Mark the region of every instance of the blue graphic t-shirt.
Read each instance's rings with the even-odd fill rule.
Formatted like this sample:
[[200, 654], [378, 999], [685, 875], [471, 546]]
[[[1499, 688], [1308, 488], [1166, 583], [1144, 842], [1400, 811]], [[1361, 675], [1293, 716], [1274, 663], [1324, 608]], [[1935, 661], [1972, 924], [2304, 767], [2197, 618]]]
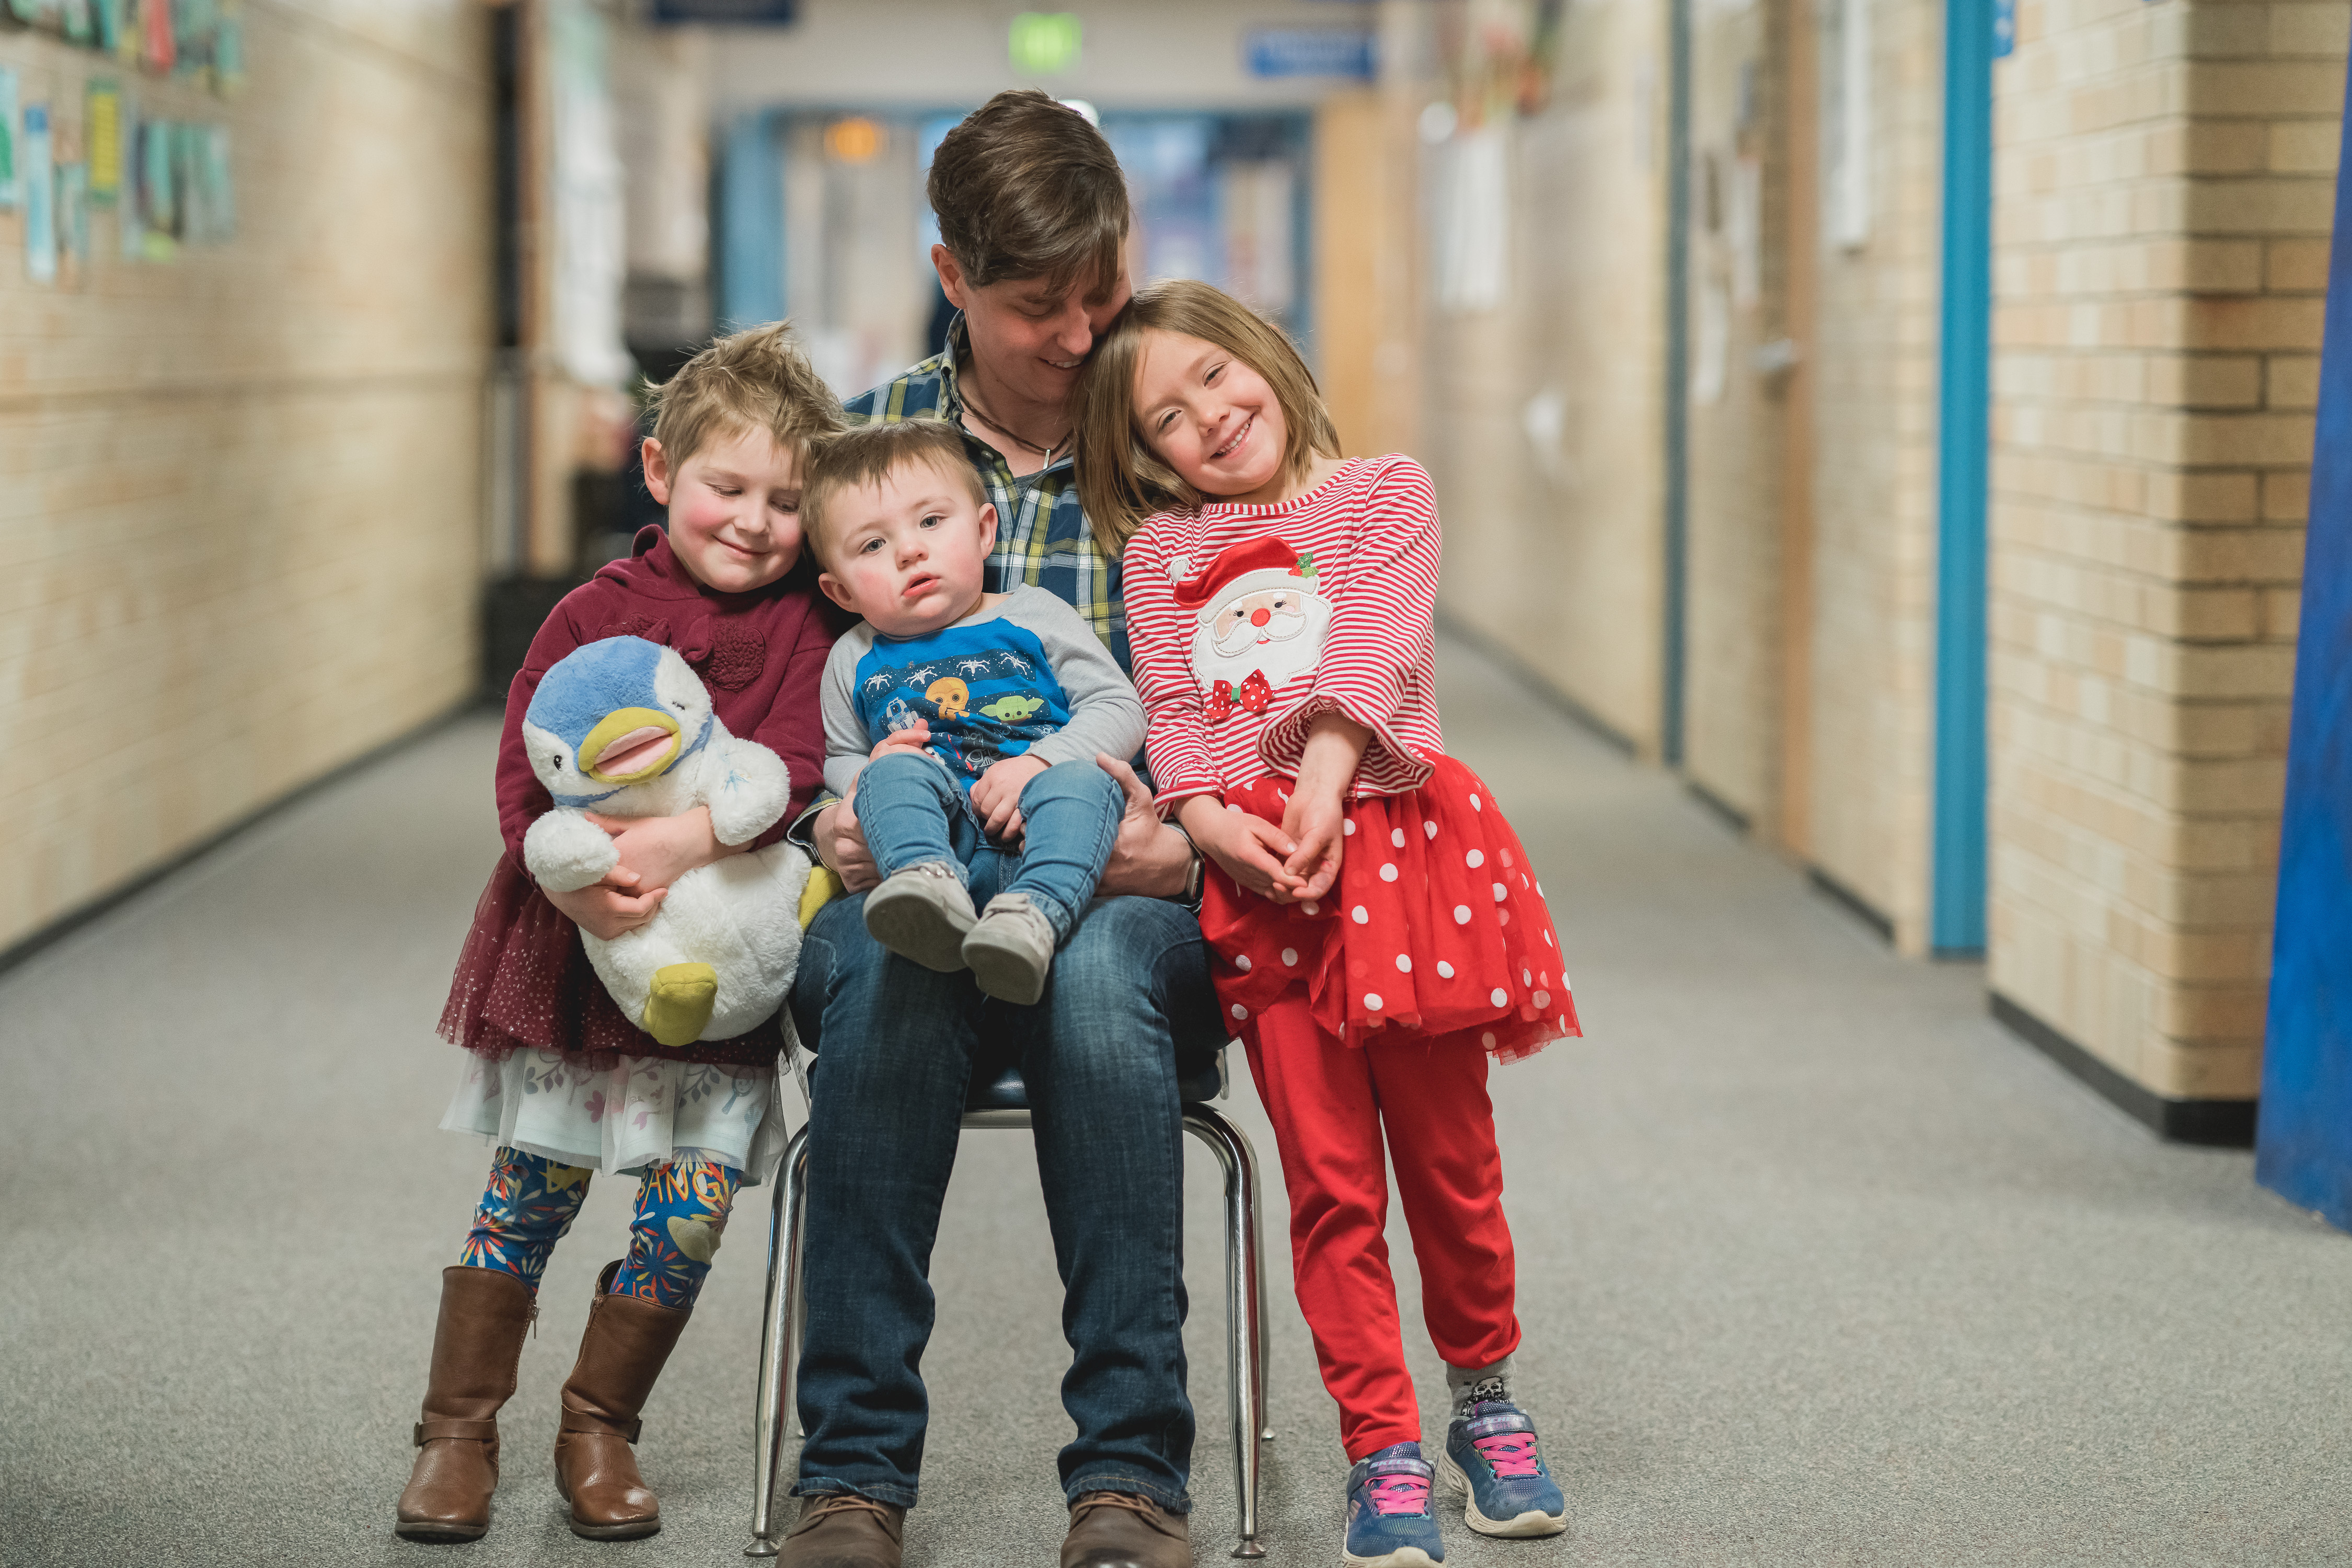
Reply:
[[1044, 590], [1024, 586], [957, 624], [920, 637], [889, 638], [861, 624], [835, 644], [826, 672], [827, 787], [845, 795], [876, 742], [922, 720], [929, 726], [927, 751], [965, 791], [989, 766], [1004, 758], [1032, 753], [1048, 763], [1091, 759], [1099, 752], [1128, 759], [1141, 743], [1146, 721], [1133, 688], [1103, 645], [1070, 606]]

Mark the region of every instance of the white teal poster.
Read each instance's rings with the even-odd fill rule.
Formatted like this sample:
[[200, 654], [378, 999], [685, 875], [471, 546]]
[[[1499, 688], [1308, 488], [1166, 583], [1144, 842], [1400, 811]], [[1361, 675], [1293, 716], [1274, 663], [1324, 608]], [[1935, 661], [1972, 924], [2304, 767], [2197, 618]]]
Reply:
[[23, 140], [19, 182], [26, 215], [24, 224], [27, 279], [33, 282], [49, 284], [56, 281], [58, 263], [54, 176], [49, 114], [47, 104], [27, 105], [23, 111]]
[[18, 88], [16, 71], [0, 66], [0, 210], [12, 210], [18, 205], [19, 173], [18, 144], [20, 138], [18, 117]]

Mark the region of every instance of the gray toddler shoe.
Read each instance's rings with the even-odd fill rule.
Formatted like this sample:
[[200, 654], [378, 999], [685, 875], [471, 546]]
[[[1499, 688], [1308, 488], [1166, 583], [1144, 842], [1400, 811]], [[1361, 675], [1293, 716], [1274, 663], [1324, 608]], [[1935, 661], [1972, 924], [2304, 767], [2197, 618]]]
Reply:
[[967, 967], [961, 950], [966, 932], [971, 931], [976, 918], [969, 892], [948, 863], [936, 861], [912, 866], [887, 879], [867, 896], [863, 916], [870, 934], [888, 951], [937, 972], [954, 973]]
[[1034, 1005], [1042, 994], [1058, 942], [1047, 916], [1034, 904], [1028, 895], [1017, 891], [997, 894], [962, 941], [961, 955], [983, 994], [1022, 1005]]

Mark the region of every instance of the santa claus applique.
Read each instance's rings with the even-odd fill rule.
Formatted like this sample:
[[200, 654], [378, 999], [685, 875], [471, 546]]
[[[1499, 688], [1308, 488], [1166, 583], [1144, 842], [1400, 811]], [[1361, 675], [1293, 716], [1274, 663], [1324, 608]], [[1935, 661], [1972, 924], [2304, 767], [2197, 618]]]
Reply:
[[1187, 578], [1191, 562], [1181, 556], [1169, 562], [1175, 602], [1197, 616], [1191, 659], [1197, 681], [1205, 691], [1204, 716], [1213, 725], [1236, 711], [1265, 714], [1280, 687], [1318, 666], [1328, 637], [1332, 612], [1329, 601], [1318, 593], [1313, 559], [1276, 536], [1234, 545], [1219, 553], [1200, 574]]

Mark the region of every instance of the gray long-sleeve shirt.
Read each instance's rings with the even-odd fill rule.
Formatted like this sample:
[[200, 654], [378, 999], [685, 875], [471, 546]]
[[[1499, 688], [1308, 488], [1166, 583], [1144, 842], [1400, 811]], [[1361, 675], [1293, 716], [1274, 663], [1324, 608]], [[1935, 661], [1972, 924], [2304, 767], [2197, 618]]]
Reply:
[[862, 622], [835, 644], [824, 675], [823, 701], [827, 749], [825, 784], [835, 794], [847, 795], [875, 743], [919, 719], [929, 725], [927, 750], [966, 791], [987, 767], [1003, 757], [1028, 754], [1050, 763], [1090, 760], [1099, 752], [1128, 760], [1140, 748], [1147, 726], [1142, 706], [1129, 679], [1076, 610], [1051, 593], [1024, 584], [963, 620], [919, 638], [889, 638]]

